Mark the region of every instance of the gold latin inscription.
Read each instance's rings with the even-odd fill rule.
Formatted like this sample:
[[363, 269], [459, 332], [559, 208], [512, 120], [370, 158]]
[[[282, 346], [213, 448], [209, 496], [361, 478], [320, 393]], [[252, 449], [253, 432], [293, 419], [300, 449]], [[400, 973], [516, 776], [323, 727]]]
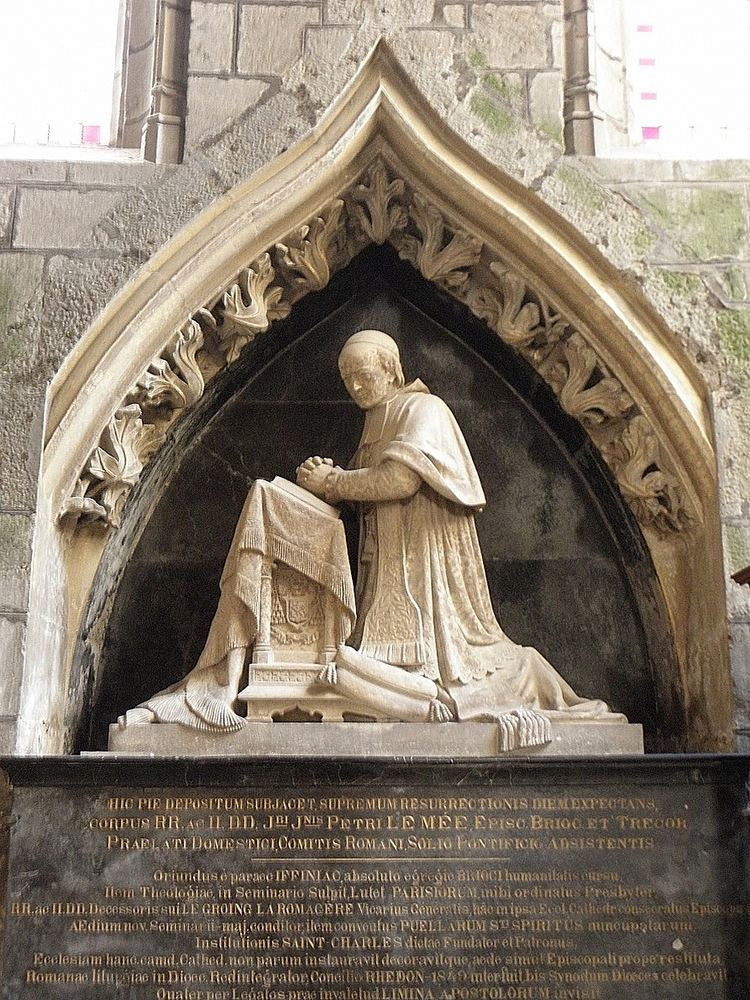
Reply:
[[[669, 896], [636, 873], [654, 871], [652, 858], [673, 858], [690, 844], [692, 813], [687, 802], [664, 809], [652, 796], [489, 794], [485, 790], [454, 795], [259, 795], [207, 794], [115, 795], [91, 800], [78, 833], [103, 880], [81, 871], [76, 896], [10, 886], [9, 933], [38, 941], [19, 965], [19, 997], [33, 997], [55, 986], [77, 987], [84, 998], [122, 989], [146, 1000], [608, 1000], [614, 987], [657, 996], [660, 986], [678, 987], [685, 1000], [723, 997], [728, 975], [721, 943], [722, 928], [748, 919], [750, 908], [744, 902], [691, 897], [687, 876], [682, 891]], [[138, 873], [128, 880], [114, 877], [120, 870]]]

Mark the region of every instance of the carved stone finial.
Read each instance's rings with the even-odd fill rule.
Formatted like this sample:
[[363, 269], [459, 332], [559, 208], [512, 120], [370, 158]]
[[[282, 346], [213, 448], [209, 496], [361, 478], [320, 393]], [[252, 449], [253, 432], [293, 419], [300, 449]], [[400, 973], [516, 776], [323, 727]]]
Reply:
[[354, 218], [369, 241], [382, 245], [396, 232], [403, 230], [408, 222], [407, 212], [401, 201], [405, 192], [405, 182], [398, 178], [390, 180], [383, 159], [378, 159], [369, 168], [366, 182], [357, 184], [353, 189], [351, 195], [353, 202], [351, 207]]
[[610, 419], [617, 419], [633, 408], [633, 401], [618, 380], [605, 373], [594, 351], [589, 347], [580, 333], [575, 332], [559, 346], [553, 363], [542, 374], [553, 388], [563, 409], [588, 427], [599, 425]]
[[536, 303], [525, 301], [528, 293], [527, 287], [521, 276], [503, 267], [497, 262], [491, 262], [490, 269], [497, 279], [501, 294], [502, 306], [497, 322], [497, 332], [504, 341], [517, 349], [529, 347], [537, 335], [541, 316], [539, 307]]

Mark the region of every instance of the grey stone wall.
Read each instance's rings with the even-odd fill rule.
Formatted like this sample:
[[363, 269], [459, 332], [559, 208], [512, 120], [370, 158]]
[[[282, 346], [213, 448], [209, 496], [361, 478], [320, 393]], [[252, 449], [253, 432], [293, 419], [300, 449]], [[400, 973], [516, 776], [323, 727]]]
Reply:
[[[695, 163], [565, 158], [562, 148], [562, 4], [526, 0], [509, 3], [416, 1], [408, 5], [361, 0], [259, 1], [193, 0], [188, 83], [187, 154], [183, 165], [166, 167], [108, 157], [99, 162], [0, 161], [0, 444], [0, 752], [12, 751], [23, 661], [30, 567], [46, 386], [95, 315], [151, 255], [209, 203], [301, 138], [317, 122], [381, 34], [442, 118], [487, 157], [549, 202], [637, 283], [657, 306], [702, 372], [712, 394], [718, 439], [727, 573], [750, 563], [750, 260], [749, 213], [750, 163]], [[737, 727], [745, 746], [750, 746], [750, 590], [730, 583], [728, 607], [738, 708]]]
[[[646, 225], [644, 259], [648, 266], [645, 285], [650, 296], [687, 343], [710, 388], [717, 439], [723, 533], [728, 586], [728, 619], [736, 698], [738, 742], [741, 748], [750, 749], [750, 588], [737, 586], [728, 575], [750, 565], [750, 290], [750, 161], [650, 161], [596, 160], [589, 163], [598, 177], [614, 192], [640, 208]], [[714, 320], [704, 331], [700, 316], [707, 304]]]
[[[363, 0], [258, 0], [248, 3], [237, 0], [193, 0], [189, 61], [187, 143], [189, 147], [213, 135], [247, 107], [262, 103], [281, 90], [286, 72], [302, 58], [312, 79], [326, 73], [342, 61], [354, 70], [362, 52], [356, 39], [368, 25], [386, 34], [398, 30], [409, 53], [407, 63], [428, 56], [424, 69], [451, 53], [481, 72], [488, 94], [477, 94], [474, 103], [478, 116], [494, 128], [510, 127], [504, 105], [510, 103], [554, 139], [561, 135], [562, 93], [562, 9], [559, 3], [539, 3], [534, 0], [506, 3], [463, 2], [452, 3], [441, 0], [416, 0], [409, 4], [368, 3]], [[300, 82], [300, 90], [312, 89], [310, 80]]]

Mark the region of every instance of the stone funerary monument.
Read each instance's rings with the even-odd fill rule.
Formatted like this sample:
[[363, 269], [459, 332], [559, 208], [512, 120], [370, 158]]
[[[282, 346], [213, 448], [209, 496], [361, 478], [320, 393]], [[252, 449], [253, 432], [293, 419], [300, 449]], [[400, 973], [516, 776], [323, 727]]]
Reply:
[[[523, 71], [529, 101], [560, 68], [557, 4], [431, 4], [429, 28], [374, 3], [279, 4], [269, 33], [266, 4], [174, 2], [159, 7], [144, 149], [152, 160], [184, 159], [125, 207], [143, 241], [119, 257], [112, 218], [91, 238], [123, 280], [88, 318], [46, 395], [24, 676], [18, 706], [18, 755], [2, 758], [3, 996], [21, 998], [126, 996], [138, 1000], [499, 1000], [739, 1000], [749, 995], [748, 759], [733, 749], [718, 474], [708, 385], [697, 363], [612, 249], [636, 217], [591, 221], [593, 190], [577, 218], [557, 193], [571, 167], [547, 158], [554, 141], [539, 128], [505, 134], [494, 103], [510, 93], [472, 41], [524, 62], [537, 21], [548, 26], [537, 58], [555, 63]], [[589, 89], [579, 44], [580, 12], [567, 13], [567, 131], [581, 135]], [[264, 95], [225, 129], [222, 101]], [[508, 15], [507, 32], [481, 35], [483, 22]], [[335, 31], [348, 57], [324, 55]], [[220, 58], [221, 24], [233, 41]], [[299, 38], [302, 55], [280, 66]]]

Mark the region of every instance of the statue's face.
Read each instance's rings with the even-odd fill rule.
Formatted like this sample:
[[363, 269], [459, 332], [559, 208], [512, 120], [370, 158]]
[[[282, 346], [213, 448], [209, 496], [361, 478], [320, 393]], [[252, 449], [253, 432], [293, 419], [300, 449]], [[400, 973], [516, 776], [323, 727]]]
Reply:
[[385, 371], [374, 350], [369, 345], [357, 345], [347, 349], [341, 356], [340, 363], [344, 384], [350, 396], [361, 409], [368, 410], [389, 398], [395, 393], [394, 375]]

